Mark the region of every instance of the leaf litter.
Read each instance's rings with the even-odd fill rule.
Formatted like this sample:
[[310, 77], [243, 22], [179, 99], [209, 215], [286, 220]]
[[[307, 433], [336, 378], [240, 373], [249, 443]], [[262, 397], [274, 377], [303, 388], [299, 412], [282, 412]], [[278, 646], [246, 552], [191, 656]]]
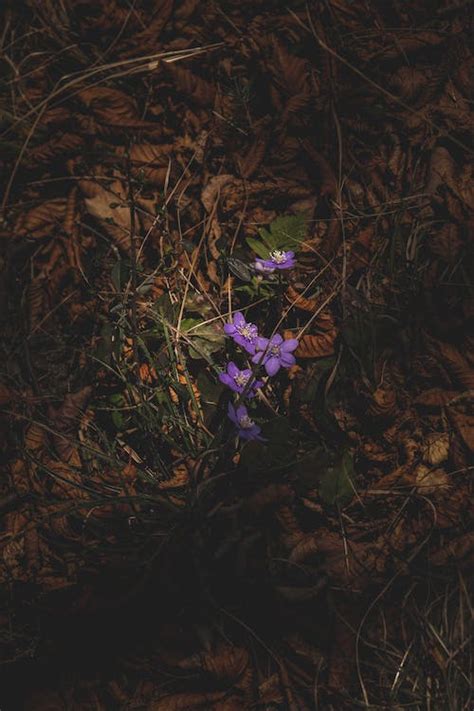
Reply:
[[[199, 2], [195, 0], [30, 2], [3, 10], [1, 112], [2, 221], [0, 229], [2, 349], [0, 531], [0, 704], [6, 708], [102, 709], [385, 708], [470, 708], [468, 575], [473, 552], [471, 479], [474, 439], [472, 323], [472, 49], [467, 37], [472, 20], [466, 3], [368, 3], [362, 14], [355, 3]], [[266, 381], [248, 408], [264, 438], [237, 446], [225, 418], [229, 396], [219, 380], [226, 358], [237, 357], [222, 329], [238, 309], [269, 338], [281, 330], [285, 339], [297, 339], [296, 364]], [[296, 254], [292, 270], [258, 271], [256, 260], [284, 259], [287, 249]]]

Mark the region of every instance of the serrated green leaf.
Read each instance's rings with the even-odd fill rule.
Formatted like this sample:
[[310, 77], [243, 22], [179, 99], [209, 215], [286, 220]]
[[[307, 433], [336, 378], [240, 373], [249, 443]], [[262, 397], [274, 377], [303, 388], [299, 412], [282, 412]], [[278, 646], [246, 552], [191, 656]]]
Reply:
[[[262, 242], [254, 238], [249, 237], [245, 239], [247, 243], [256, 254], [260, 257], [264, 259], [268, 259], [271, 248], [266, 248]], [[260, 235], [261, 233], [265, 230], [260, 230]]]

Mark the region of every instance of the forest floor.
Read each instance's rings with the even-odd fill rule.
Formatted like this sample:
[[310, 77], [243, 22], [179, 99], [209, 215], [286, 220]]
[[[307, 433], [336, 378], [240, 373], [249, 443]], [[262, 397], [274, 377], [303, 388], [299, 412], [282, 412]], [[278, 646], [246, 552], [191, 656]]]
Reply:
[[[471, 2], [442, 1], [324, 0], [317, 2], [262, 0], [30, 0], [5, 6], [0, 34], [1, 304], [0, 467], [0, 711], [194, 710], [423, 709], [460, 711], [472, 708], [469, 567], [473, 561], [471, 476], [474, 446], [473, 223], [472, 107], [474, 75]], [[238, 313], [264, 337], [282, 334], [295, 359], [265, 349], [249, 336], [244, 349], [229, 325]], [[220, 378], [230, 360], [259, 380], [236, 394]], [[262, 271], [256, 258], [272, 262], [276, 268]]]

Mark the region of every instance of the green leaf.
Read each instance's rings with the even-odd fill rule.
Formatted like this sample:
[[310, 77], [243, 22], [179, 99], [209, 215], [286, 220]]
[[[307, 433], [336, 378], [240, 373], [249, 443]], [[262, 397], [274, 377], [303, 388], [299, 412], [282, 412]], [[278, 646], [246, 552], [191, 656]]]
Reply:
[[129, 277], [129, 270], [124, 263], [120, 258], [114, 265], [111, 271], [111, 279], [113, 284], [119, 293], [122, 289], [123, 285], [125, 284]]
[[320, 481], [319, 490], [320, 495], [324, 502], [330, 505], [347, 503], [353, 496], [353, 489], [352, 478], [354, 477], [353, 458], [351, 453], [347, 450], [334, 466], [328, 468], [325, 472]]
[[112, 420], [116, 428], [120, 430], [124, 427], [125, 423], [125, 419], [120, 411], [113, 411], [112, 414]]
[[256, 254], [260, 257], [264, 259], [269, 259], [270, 248], [266, 248], [262, 243], [262, 242], [254, 238], [249, 237], [245, 239], [247, 243]]
[[281, 216], [275, 219], [269, 226], [269, 233], [266, 229], [260, 228], [259, 233], [262, 239], [268, 246], [271, 251], [275, 249], [297, 249], [300, 243], [304, 240], [306, 233], [306, 224], [305, 226], [306, 216], [304, 212], [297, 215]]
[[269, 229], [261, 228], [259, 230], [260, 240], [250, 237], [246, 238], [246, 242], [257, 255], [264, 259], [268, 259], [270, 252], [277, 249], [288, 250], [296, 250], [304, 239], [306, 234], [306, 217], [305, 213], [301, 213], [294, 215], [282, 216], [278, 217], [269, 225]]
[[[223, 332], [217, 329], [211, 324], [204, 324], [187, 332], [187, 336], [191, 341], [189, 352], [190, 357], [194, 359], [205, 358], [208, 362], [212, 363], [211, 355], [223, 348], [225, 340]], [[189, 318], [189, 321], [194, 320]]]

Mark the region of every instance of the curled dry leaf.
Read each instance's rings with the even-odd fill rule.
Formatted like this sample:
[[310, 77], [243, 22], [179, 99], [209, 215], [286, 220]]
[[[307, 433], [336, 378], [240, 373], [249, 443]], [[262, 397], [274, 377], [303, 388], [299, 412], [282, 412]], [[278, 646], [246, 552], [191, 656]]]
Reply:
[[445, 225], [434, 234], [429, 242], [429, 247], [433, 254], [449, 264], [453, 264], [458, 258], [463, 245], [459, 235], [459, 228], [456, 224], [450, 223]]
[[216, 92], [214, 85], [195, 74], [188, 69], [179, 66], [175, 63], [164, 65], [167, 71], [173, 78], [176, 84], [176, 87], [199, 105], [205, 107], [212, 106], [214, 103]]
[[248, 179], [256, 172], [264, 157], [267, 146], [267, 140], [266, 136], [258, 136], [254, 141], [248, 151], [243, 158], [238, 158], [237, 161], [240, 173], [242, 177]]
[[247, 651], [243, 648], [222, 644], [216, 650], [202, 654], [196, 655], [180, 662], [180, 668], [188, 670], [197, 669], [201, 669], [206, 673], [227, 682], [233, 682], [241, 676], [249, 662], [249, 656]]
[[442, 492], [450, 487], [450, 480], [444, 469], [438, 468], [434, 469], [423, 464], [419, 464], [414, 474], [415, 483], [421, 494], [436, 494]]
[[28, 319], [30, 334], [36, 330], [40, 324], [44, 316], [44, 308], [46, 299], [45, 280], [41, 277], [35, 277], [30, 283], [27, 290], [27, 297]]
[[448, 406], [447, 411], [448, 417], [463, 442], [470, 452], [474, 452], [474, 415], [463, 411], [459, 408], [454, 406]]
[[306, 311], [313, 313], [315, 312], [319, 304], [318, 300], [315, 298], [308, 298], [299, 293], [292, 285], [290, 285], [285, 293], [287, 300], [297, 308]]
[[428, 436], [425, 441], [425, 448], [423, 456], [425, 462], [433, 466], [436, 466], [447, 460], [449, 455], [450, 439], [448, 433], [444, 432], [442, 433], [433, 433]]
[[[92, 180], [79, 180], [79, 186], [85, 197], [84, 201], [86, 208], [90, 215], [99, 220], [102, 228], [112, 239], [120, 250], [126, 254], [130, 254], [132, 247], [132, 229], [131, 210], [128, 202], [128, 198], [124, 184], [119, 180], [115, 180], [106, 187]], [[139, 198], [136, 203], [134, 231], [136, 239], [144, 237], [148, 230], [152, 228], [154, 222], [155, 206], [154, 200]]]
[[46, 201], [28, 211], [26, 214], [23, 213], [18, 220], [15, 229], [15, 233], [17, 237], [27, 237], [31, 239], [38, 239], [52, 236], [55, 230], [62, 222], [64, 217], [66, 206], [66, 200], [62, 198], [58, 198], [52, 200]]
[[181, 693], [167, 696], [151, 702], [146, 711], [198, 711], [198, 709], [213, 709], [212, 704], [222, 698], [226, 692], [219, 692]]
[[102, 86], [90, 86], [78, 92], [78, 98], [94, 115], [98, 121], [106, 125], [125, 127], [147, 127], [149, 123], [140, 119], [138, 109], [136, 102], [132, 96], [119, 90]]
[[468, 565], [472, 562], [472, 558], [474, 550], [474, 532], [470, 532], [458, 537], [448, 543], [443, 547], [430, 555], [430, 562], [438, 566], [444, 566], [453, 563], [459, 563], [466, 558]]
[[415, 404], [429, 408], [440, 408], [444, 406], [459, 394], [459, 392], [455, 390], [444, 390], [437, 388], [433, 388], [422, 393], [414, 399]]
[[380, 387], [373, 392], [371, 400], [368, 407], [368, 412], [375, 417], [387, 417], [394, 416], [397, 411], [397, 398], [395, 390], [389, 387]]
[[[166, 178], [168, 171], [170, 153], [173, 151], [173, 144], [164, 144], [138, 143], [131, 146], [129, 153], [132, 169], [137, 172], [142, 172], [145, 179], [150, 183], [157, 186], [162, 187]], [[127, 149], [120, 145], [116, 150], [117, 155], [123, 156], [127, 154]]]
[[46, 436], [46, 432], [44, 427], [37, 423], [31, 423], [27, 428], [25, 434], [24, 441], [24, 445], [27, 451], [34, 452], [42, 448], [45, 442]]
[[54, 159], [58, 156], [65, 158], [75, 155], [82, 149], [84, 142], [83, 137], [77, 134], [69, 133], [64, 133], [32, 149], [29, 153], [29, 160], [36, 164], [46, 163]]
[[442, 363], [451, 373], [467, 390], [474, 390], [474, 370], [458, 349], [448, 343], [437, 341], [435, 344], [442, 358]]
[[306, 334], [300, 338], [298, 347], [294, 355], [299, 358], [309, 359], [312, 358], [323, 358], [334, 354], [335, 350], [335, 341], [337, 337], [337, 329], [334, 329], [325, 333], [312, 335]]

